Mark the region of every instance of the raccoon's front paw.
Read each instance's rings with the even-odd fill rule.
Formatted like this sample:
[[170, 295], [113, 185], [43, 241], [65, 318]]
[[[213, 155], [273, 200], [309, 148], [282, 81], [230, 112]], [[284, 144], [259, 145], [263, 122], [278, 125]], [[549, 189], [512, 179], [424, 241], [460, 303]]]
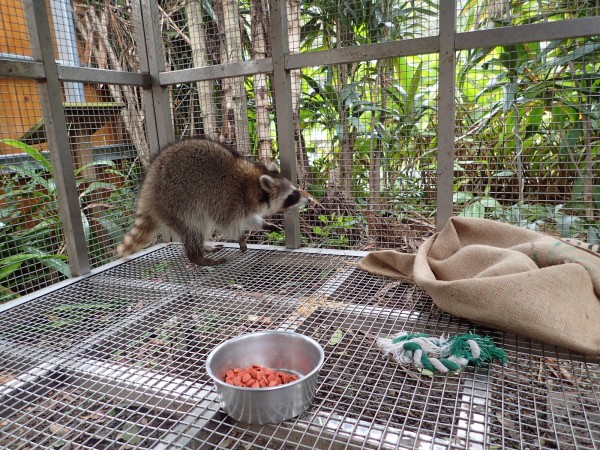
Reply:
[[239, 243], [240, 249], [242, 252], [246, 252], [248, 248], [245, 240], [240, 240]]

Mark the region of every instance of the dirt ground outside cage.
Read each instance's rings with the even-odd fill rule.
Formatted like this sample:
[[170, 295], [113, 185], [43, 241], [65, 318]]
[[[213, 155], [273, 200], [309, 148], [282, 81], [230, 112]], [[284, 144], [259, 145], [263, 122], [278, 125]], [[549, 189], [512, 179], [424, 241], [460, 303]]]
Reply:
[[[419, 0], [415, 1], [175, 0], [2, 0], [0, 8], [0, 448], [475, 448], [600, 448], [600, 361], [520, 337], [479, 327], [440, 311], [420, 288], [360, 272], [355, 265], [368, 250], [393, 249], [413, 253], [454, 215], [492, 219], [549, 234], [598, 244], [600, 237], [600, 5], [593, 1]], [[159, 245], [127, 262], [117, 261], [114, 249], [132, 223], [136, 194], [146, 166], [161, 146], [182, 138], [205, 136], [231, 144], [251, 159], [278, 162], [283, 173], [318, 200], [309, 208], [271, 218], [283, 231], [250, 234], [251, 251], [245, 254], [227, 243], [221, 253], [229, 259], [224, 266], [204, 269], [189, 264], [178, 244]], [[203, 365], [210, 350], [231, 337], [258, 330], [294, 330], [318, 340], [326, 355], [315, 400], [307, 412], [278, 426], [241, 426], [224, 414]], [[450, 335], [473, 330], [492, 337], [508, 354], [508, 363], [470, 367], [458, 374], [431, 377], [382, 357], [374, 339], [403, 331]], [[167, 233], [156, 242], [172, 240]]]

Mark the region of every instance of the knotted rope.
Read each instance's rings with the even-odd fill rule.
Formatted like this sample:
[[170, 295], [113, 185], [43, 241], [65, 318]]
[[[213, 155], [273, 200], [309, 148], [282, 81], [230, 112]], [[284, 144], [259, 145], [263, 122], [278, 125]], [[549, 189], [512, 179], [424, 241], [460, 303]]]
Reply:
[[496, 347], [490, 338], [471, 333], [462, 334], [449, 338], [439, 337], [432, 337], [423, 333], [409, 333], [401, 332], [392, 339], [380, 338], [376, 342], [386, 355], [390, 354], [401, 364], [408, 364], [412, 363], [419, 368], [428, 370], [432, 373], [439, 372], [444, 373], [461, 371], [470, 363], [479, 366], [483, 363], [499, 360], [504, 364], [506, 360], [506, 355], [503, 349]]

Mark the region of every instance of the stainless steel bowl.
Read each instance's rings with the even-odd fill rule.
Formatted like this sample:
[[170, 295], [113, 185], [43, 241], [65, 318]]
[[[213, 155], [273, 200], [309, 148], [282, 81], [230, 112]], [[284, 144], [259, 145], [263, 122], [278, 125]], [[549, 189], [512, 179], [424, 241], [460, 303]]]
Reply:
[[[307, 409], [313, 400], [316, 389], [318, 373], [324, 361], [324, 352], [320, 345], [312, 339], [301, 334], [283, 331], [264, 331], [240, 336], [229, 340], [217, 346], [208, 356], [206, 363], [207, 372], [214, 381], [222, 409], [232, 418], [241, 422], [256, 424], [279, 423], [297, 416]], [[298, 380], [287, 384], [274, 387], [256, 388], [237, 387], [224, 382], [226, 372], [236, 367], [244, 368], [252, 364], [257, 364], [272, 369], [292, 372], [300, 376]]]

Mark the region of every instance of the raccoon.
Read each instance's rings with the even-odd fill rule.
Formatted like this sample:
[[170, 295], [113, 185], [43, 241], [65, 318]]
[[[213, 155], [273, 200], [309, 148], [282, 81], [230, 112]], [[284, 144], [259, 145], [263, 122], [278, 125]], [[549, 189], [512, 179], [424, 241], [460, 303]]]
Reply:
[[204, 254], [216, 250], [205, 243], [215, 228], [228, 238], [238, 240], [241, 251], [247, 251], [246, 232], [250, 230], [273, 230], [279, 229], [264, 221], [263, 217], [306, 203], [308, 199], [290, 181], [281, 175], [274, 164], [267, 165], [244, 158], [237, 151], [217, 142], [204, 139], [190, 139], [166, 145], [149, 166], [138, 197], [134, 225], [117, 248], [117, 253], [124, 257], [139, 250], [153, 238], [159, 226], [164, 225], [176, 233], [182, 241], [188, 259], [193, 263], [203, 266], [222, 264], [226, 259], [209, 259]]

